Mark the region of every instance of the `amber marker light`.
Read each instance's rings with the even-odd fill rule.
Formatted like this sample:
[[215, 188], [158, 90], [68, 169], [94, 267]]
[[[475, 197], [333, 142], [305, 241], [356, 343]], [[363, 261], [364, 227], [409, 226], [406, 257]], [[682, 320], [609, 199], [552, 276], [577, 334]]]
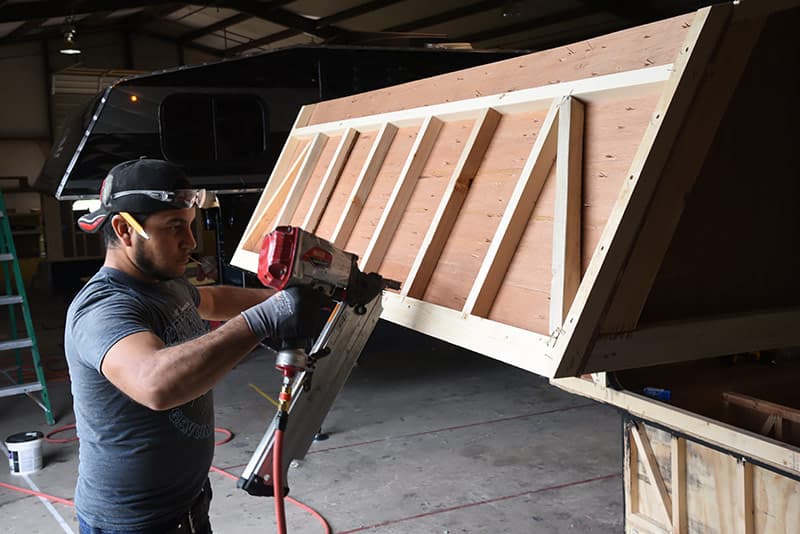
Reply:
[[138, 96], [134, 94], [130, 95], [130, 100], [132, 103], [136, 103], [138, 100]]

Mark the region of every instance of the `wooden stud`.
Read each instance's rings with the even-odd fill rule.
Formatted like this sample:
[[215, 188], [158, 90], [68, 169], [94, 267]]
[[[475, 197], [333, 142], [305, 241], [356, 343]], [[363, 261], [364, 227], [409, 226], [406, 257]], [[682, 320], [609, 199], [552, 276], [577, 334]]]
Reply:
[[754, 534], [755, 530], [754, 503], [754, 498], [753, 489], [754, 481], [753, 464], [747, 461], [743, 460], [737, 463], [737, 467], [739, 482], [739, 494], [740, 506], [736, 508], [741, 515], [737, 524], [741, 526], [740, 534]]
[[549, 332], [554, 332], [561, 326], [580, 283], [581, 267], [582, 160], [583, 146], [584, 104], [573, 97], [568, 97], [559, 105], [556, 168], [556, 185], [553, 232], [551, 297], [549, 315]]
[[387, 250], [398, 227], [419, 178], [442, 128], [443, 122], [436, 117], [428, 116], [420, 128], [413, 145], [385, 207], [360, 263], [361, 270], [365, 272], [377, 271], [382, 263]]
[[487, 316], [528, 222], [536, 202], [556, 157], [556, 130], [553, 126], [558, 113], [560, 99], [553, 102], [544, 120], [535, 142], [508, 203], [471, 290], [466, 300], [463, 310], [464, 315]]
[[652, 450], [650, 442], [644, 430], [644, 426], [637, 423], [631, 427], [631, 434], [638, 449], [643, 455], [643, 464], [648, 477], [656, 491], [669, 528], [672, 528], [672, 503], [664, 481], [661, 475], [655, 455]]
[[288, 225], [291, 220], [304, 193], [309, 180], [327, 142], [328, 138], [325, 134], [319, 133], [313, 139], [298, 170], [296, 178], [293, 180], [289, 191], [279, 213], [276, 217], [275, 222], [273, 226], [279, 226]]
[[671, 474], [672, 504], [672, 534], [687, 534], [688, 530], [687, 493], [686, 439], [673, 435], [671, 439]]
[[768, 436], [775, 426], [778, 418], [776, 414], [770, 414], [767, 418], [762, 426], [760, 430], [760, 434]]
[[[245, 234], [247, 239], [245, 248], [251, 248], [260, 246], [260, 241], [267, 232], [266, 226], [276, 219], [275, 218], [290, 190], [294, 177], [296, 176], [308, 150], [309, 146], [307, 143], [300, 152], [299, 156], [293, 162], [287, 173], [281, 176], [272, 175], [275, 183], [268, 201], [264, 202], [262, 209], [255, 214], [251, 220], [251, 225], [253, 221], [257, 221], [257, 224], [247, 230]], [[262, 231], [256, 234], [256, 230], [260, 228]]]
[[627, 521], [629, 525], [637, 529], [637, 534], [669, 534], [669, 531], [665, 529], [662, 525], [641, 513], [636, 513], [627, 515]]
[[[282, 182], [275, 178], [285, 176], [292, 165], [297, 160], [292, 158], [301, 142], [301, 140], [290, 133], [275, 164], [257, 205], [257, 210], [253, 213], [237, 248], [237, 252], [244, 249], [244, 243], [249, 242], [250, 235], [261, 222], [261, 216], [268, 203], [267, 199], [272, 198]], [[293, 125], [291, 132], [308, 125], [316, 104], [302, 106]]]
[[[685, 322], [672, 322], [641, 327], [632, 332], [601, 336], [596, 340], [584, 372], [607, 371], [661, 364], [736, 353], [748, 350], [758, 350], [794, 346], [797, 342], [794, 328], [800, 320], [800, 308], [725, 316]], [[647, 359], [641, 358], [646, 351]]]
[[[551, 366], [552, 362], [544, 355], [548, 338], [539, 334], [504, 324], [473, 316], [463, 316], [460, 311], [392, 293], [384, 293], [382, 318], [424, 334], [452, 343], [481, 354], [534, 373], [541, 374]], [[524, 351], [518, 347], [525, 347]]]
[[723, 392], [723, 400], [728, 403], [747, 408], [767, 414], [775, 414], [782, 418], [787, 419], [796, 423], [800, 423], [800, 410], [790, 407], [743, 394], [732, 392]]
[[331, 195], [338, 181], [342, 171], [358, 136], [358, 131], [351, 129], [347, 129], [344, 133], [318, 188], [307, 214], [302, 223], [302, 228], [310, 232], [315, 232], [320, 219], [326, 208]]
[[309, 138], [319, 132], [336, 135], [348, 128], [354, 128], [362, 131], [374, 128], [379, 125], [389, 122], [400, 128], [418, 125], [421, 117], [432, 115], [445, 122], [475, 119], [482, 114], [485, 109], [492, 108], [503, 114], [515, 114], [546, 109], [552, 100], [561, 98], [565, 95], [575, 96], [588, 103], [618, 99], [632, 93], [641, 94], [651, 88], [655, 90], [668, 80], [674, 68], [670, 64], [552, 84], [471, 99], [432, 105], [318, 124], [295, 129], [291, 135], [301, 138]]
[[342, 248], [346, 245], [376, 178], [396, 133], [399, 129], [392, 124], [387, 122], [380, 129], [355, 183], [353, 189], [330, 240], [336, 246]]
[[439, 204], [401, 291], [401, 295], [422, 298], [438, 261], [474, 178], [502, 117], [496, 110], [490, 108], [483, 110], [475, 122]]
[[639, 509], [638, 465], [638, 456], [636, 447], [632, 437], [632, 424], [625, 422], [625, 431], [624, 442], [626, 457], [624, 463], [624, 483], [627, 487], [625, 489], [625, 506], [626, 516], [631, 516], [637, 514]]

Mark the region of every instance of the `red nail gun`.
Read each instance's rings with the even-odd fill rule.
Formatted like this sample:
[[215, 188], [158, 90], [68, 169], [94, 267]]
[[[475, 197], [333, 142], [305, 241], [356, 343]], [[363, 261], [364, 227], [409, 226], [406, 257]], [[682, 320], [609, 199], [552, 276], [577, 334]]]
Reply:
[[338, 301], [343, 301], [352, 306], [362, 307], [369, 302], [385, 288], [400, 290], [399, 282], [383, 278], [375, 273], [362, 273], [358, 267], [356, 255], [339, 249], [329, 242], [315, 235], [295, 227], [281, 226], [265, 236], [259, 255], [258, 278], [264, 285], [279, 290], [292, 286], [303, 285], [322, 290], [329, 296]]
[[[339, 249], [329, 242], [299, 228], [280, 226], [264, 237], [259, 256], [258, 277], [263, 284], [278, 290], [300, 285], [316, 288], [339, 301], [309, 353], [302, 348], [286, 346], [276, 354], [276, 367], [284, 373], [284, 385], [281, 392], [282, 407], [271, 423], [236, 485], [255, 496], [284, 495], [288, 490], [285, 483], [290, 460], [303, 458], [378, 321], [382, 309], [380, 295], [384, 288], [400, 289], [399, 282], [386, 279], [375, 273], [362, 273], [357, 265], [357, 256]], [[290, 414], [299, 416], [291, 426], [286, 424]], [[284, 490], [274, 491], [276, 485]], [[276, 454], [276, 442], [280, 445]]]

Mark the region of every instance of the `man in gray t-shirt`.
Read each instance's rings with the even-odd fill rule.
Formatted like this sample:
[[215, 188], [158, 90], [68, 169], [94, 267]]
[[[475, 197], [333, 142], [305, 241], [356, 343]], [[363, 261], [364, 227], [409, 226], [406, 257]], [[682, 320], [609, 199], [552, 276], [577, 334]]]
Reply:
[[[319, 311], [327, 300], [314, 291], [295, 288], [272, 295], [270, 290], [211, 286], [195, 288], [182, 277], [191, 251], [197, 245], [190, 228], [203, 193], [192, 188], [180, 168], [161, 160], [140, 159], [119, 164], [110, 171], [101, 188], [101, 208], [79, 219], [79, 226], [86, 232], [103, 232], [106, 249], [104, 266], [75, 297], [66, 315], [65, 346], [71, 380], [79, 442], [79, 472], [75, 498], [81, 533], [126, 532], [212, 532], [207, 516], [210, 493], [207, 476], [213, 455], [214, 420], [211, 388], [264, 338], [314, 338], [319, 331]], [[219, 328], [209, 333], [206, 320], [227, 321]]]

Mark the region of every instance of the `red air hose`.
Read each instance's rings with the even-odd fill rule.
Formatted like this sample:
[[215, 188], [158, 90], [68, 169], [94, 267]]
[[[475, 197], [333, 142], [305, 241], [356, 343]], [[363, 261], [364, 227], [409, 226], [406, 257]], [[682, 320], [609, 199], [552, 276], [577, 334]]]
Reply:
[[282, 473], [282, 452], [284, 431], [280, 429], [276, 431], [273, 449], [273, 484], [276, 522], [278, 534], [286, 534], [286, 525]]

